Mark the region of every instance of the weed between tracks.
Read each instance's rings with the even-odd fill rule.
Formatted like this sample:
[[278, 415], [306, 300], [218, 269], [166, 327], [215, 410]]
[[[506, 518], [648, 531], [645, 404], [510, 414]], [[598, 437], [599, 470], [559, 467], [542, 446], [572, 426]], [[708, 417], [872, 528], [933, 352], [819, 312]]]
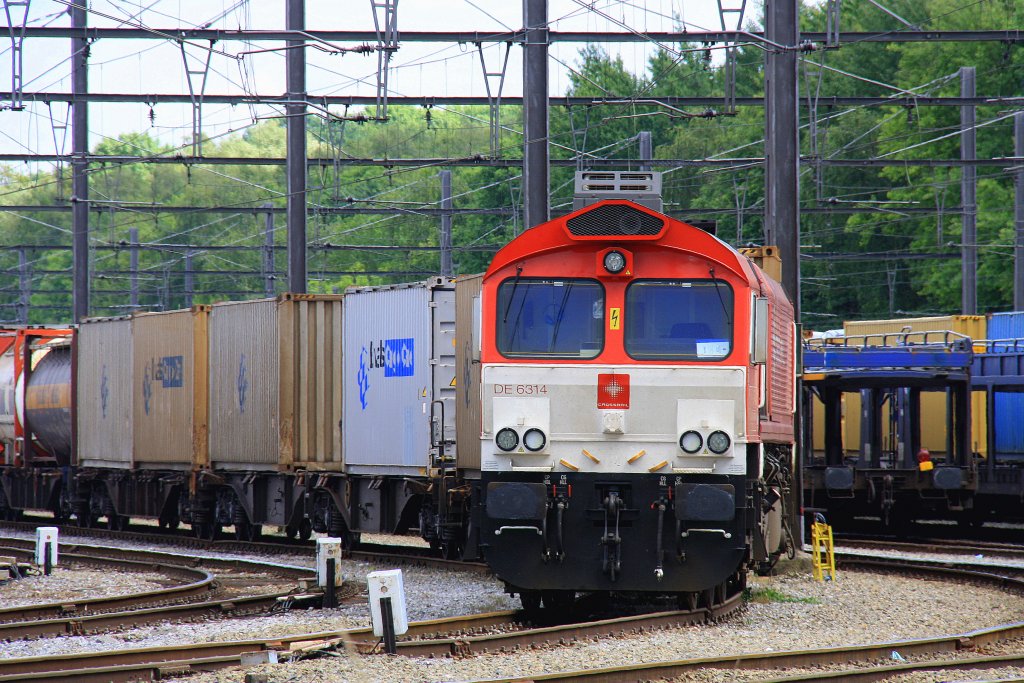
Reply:
[[774, 588], [765, 586], [761, 587], [746, 588], [744, 592], [744, 601], [749, 602], [766, 604], [769, 603], [791, 603], [820, 604], [821, 600], [815, 597], [796, 597], [788, 595]]

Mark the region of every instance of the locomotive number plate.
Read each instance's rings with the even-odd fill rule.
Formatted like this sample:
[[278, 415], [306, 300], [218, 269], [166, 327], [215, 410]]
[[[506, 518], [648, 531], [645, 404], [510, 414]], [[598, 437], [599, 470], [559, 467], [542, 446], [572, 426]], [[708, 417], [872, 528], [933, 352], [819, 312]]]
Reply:
[[494, 395], [516, 395], [520, 396], [539, 395], [547, 395], [548, 390], [545, 384], [495, 384], [494, 389]]

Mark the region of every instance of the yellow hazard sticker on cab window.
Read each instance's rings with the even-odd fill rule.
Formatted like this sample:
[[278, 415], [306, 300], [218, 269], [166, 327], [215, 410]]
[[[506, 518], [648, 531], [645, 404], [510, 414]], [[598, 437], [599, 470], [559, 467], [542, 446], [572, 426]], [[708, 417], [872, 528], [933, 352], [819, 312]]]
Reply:
[[621, 323], [621, 308], [609, 308], [609, 330], [619, 330]]

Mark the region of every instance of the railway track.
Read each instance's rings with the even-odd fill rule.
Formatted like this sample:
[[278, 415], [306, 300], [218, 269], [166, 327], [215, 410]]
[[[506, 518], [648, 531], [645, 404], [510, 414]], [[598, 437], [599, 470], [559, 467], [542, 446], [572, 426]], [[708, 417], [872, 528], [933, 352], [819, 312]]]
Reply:
[[1004, 558], [1024, 561], [1024, 544], [969, 541], [955, 539], [933, 538], [910, 539], [902, 541], [891, 540], [868, 535], [837, 534], [835, 541], [836, 545], [845, 548], [854, 548], [908, 552], [960, 554], [978, 555], [990, 558]]
[[[81, 635], [166, 621], [245, 615], [268, 611], [293, 597], [297, 580], [310, 575], [309, 569], [284, 565], [269, 565], [238, 560], [213, 558], [188, 558], [173, 554], [148, 551], [135, 552], [121, 548], [94, 547], [76, 544], [62, 544], [61, 562], [94, 566], [111, 571], [157, 571], [177, 584], [172, 586], [120, 596], [80, 599], [0, 609], [0, 640], [27, 639], [50, 636]], [[243, 595], [227, 595], [223, 585], [235, 578], [228, 574], [217, 575], [198, 566], [202, 564], [217, 567], [217, 571], [252, 572], [257, 569], [265, 571], [268, 584], [282, 578], [292, 583], [288, 590], [275, 590]], [[33, 542], [8, 539], [8, 547], [0, 548], [0, 555], [29, 555]], [[177, 564], [181, 560], [191, 561], [192, 566]]]
[[[534, 681], [637, 681], [676, 677], [704, 669], [748, 670], [760, 680], [802, 680], [794, 676], [772, 679], [771, 674], [785, 670], [850, 664], [862, 668], [838, 671], [834, 675], [817, 669], [814, 676], [848, 680], [879, 680], [885, 675], [916, 669], [1013, 665], [1023, 656], [963, 657], [965, 652], [1024, 636], [1024, 624], [1014, 623], [961, 634], [888, 643], [659, 662], [623, 667], [591, 669], [529, 676]], [[280, 659], [300, 659], [342, 648], [363, 654], [375, 651], [377, 640], [367, 628], [346, 631], [302, 634], [288, 638], [200, 644], [192, 646], [49, 658], [0, 661], [0, 681], [101, 681], [156, 680], [160, 677], [237, 666], [243, 653], [274, 651]], [[503, 612], [410, 624], [410, 632], [398, 644], [399, 655], [421, 657], [467, 657], [532, 648], [553, 647], [591, 638], [597, 639], [723, 619], [742, 607], [742, 598], [738, 593], [713, 608], [655, 614], [527, 629], [516, 621], [517, 612]], [[966, 567], [940, 566], [918, 561], [856, 558], [840, 558], [841, 568], [903, 572], [999, 586], [1003, 589], [1024, 594], [1024, 580]], [[930, 659], [914, 665], [879, 666], [896, 648], [907, 659]], [[858, 678], [843, 678], [853, 672]]]
[[[70, 543], [75, 545], [80, 537], [95, 539], [121, 541], [157, 546], [168, 546], [181, 549], [200, 550], [215, 553], [233, 553], [256, 554], [271, 556], [286, 556], [315, 557], [315, 547], [313, 542], [288, 539], [284, 537], [261, 541], [204, 540], [179, 532], [154, 532], [124, 531], [63, 525], [61, 529], [62, 534], [76, 539]], [[348, 558], [373, 563], [388, 563], [431, 567], [456, 571], [466, 571], [485, 574], [490, 571], [484, 563], [449, 560], [438, 557], [435, 552], [425, 547], [363, 543], [345, 554]], [[34, 534], [36, 527], [46, 524], [52, 525], [52, 520], [41, 519], [33, 522], [0, 521], [0, 530], [8, 529]], [[7, 539], [0, 538], [0, 543], [8, 543]]]
[[[273, 651], [281, 658], [304, 658], [339, 649], [353, 649], [362, 655], [376, 652], [380, 641], [369, 628], [344, 631], [304, 634], [288, 638], [177, 646], [48, 658], [0, 659], [0, 681], [123, 681], [156, 680], [171, 673], [188, 673], [237, 666], [242, 654]], [[663, 612], [579, 623], [575, 622], [540, 628], [525, 628], [519, 622], [520, 612], [507, 611], [412, 623], [404, 639], [398, 643], [398, 655], [412, 657], [465, 657], [532, 647], [562, 645], [582, 639], [620, 636], [630, 633], [692, 625], [725, 618], [743, 606], [742, 594], [738, 593], [712, 608]]]

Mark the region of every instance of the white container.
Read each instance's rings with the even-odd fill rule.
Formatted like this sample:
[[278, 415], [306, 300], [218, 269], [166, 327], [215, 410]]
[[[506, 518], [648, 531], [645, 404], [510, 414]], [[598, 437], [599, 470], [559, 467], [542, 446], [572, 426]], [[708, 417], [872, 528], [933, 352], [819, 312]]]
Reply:
[[438, 277], [414, 284], [348, 289], [345, 296], [343, 369], [344, 405], [342, 432], [346, 473], [355, 474], [422, 475], [429, 465], [431, 446], [431, 411], [434, 400], [444, 403], [444, 437], [455, 439], [455, 294], [453, 281]]
[[398, 569], [372, 572], [366, 576], [368, 586], [371, 615], [374, 635], [380, 637], [384, 636], [384, 621], [380, 602], [382, 598], [390, 598], [395, 635], [402, 635], [408, 631], [408, 620], [402, 571]]
[[50, 563], [51, 567], [56, 567], [58, 563], [58, 527], [36, 527], [36, 539], [35, 562], [37, 566], [44, 566], [46, 559], [46, 547], [49, 546], [50, 550]]
[[327, 559], [334, 559], [335, 573], [334, 578], [335, 586], [339, 586], [343, 584], [341, 572], [341, 540], [337, 538], [317, 538], [317, 571], [318, 585], [325, 588], [328, 584], [327, 565]]

